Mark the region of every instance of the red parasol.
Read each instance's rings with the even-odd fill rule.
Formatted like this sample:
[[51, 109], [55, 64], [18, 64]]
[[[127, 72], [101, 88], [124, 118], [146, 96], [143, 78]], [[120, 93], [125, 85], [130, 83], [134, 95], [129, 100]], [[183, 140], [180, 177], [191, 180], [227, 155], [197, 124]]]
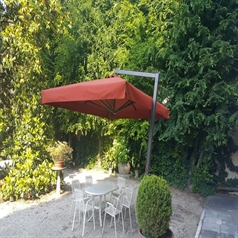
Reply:
[[[123, 118], [138, 119], [151, 119], [152, 103], [152, 98], [125, 80], [115, 75], [112, 78], [100, 79], [89, 81], [43, 90], [41, 95], [42, 103], [56, 107], [63, 108], [83, 113], [99, 116], [111, 120]], [[169, 119], [169, 110], [158, 101], [156, 104], [156, 108], [155, 119]]]

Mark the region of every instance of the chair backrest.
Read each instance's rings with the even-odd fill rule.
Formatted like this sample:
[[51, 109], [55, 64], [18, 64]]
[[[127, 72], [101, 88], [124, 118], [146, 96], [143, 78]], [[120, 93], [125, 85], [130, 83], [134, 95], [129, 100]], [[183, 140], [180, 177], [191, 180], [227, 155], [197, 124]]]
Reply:
[[71, 188], [73, 193], [74, 191], [75, 188], [80, 189], [81, 189], [81, 185], [79, 179], [72, 179], [71, 184]]
[[74, 189], [75, 199], [78, 200], [82, 200], [80, 199], [84, 200], [84, 195], [81, 189], [75, 188]]
[[122, 211], [123, 203], [123, 199], [125, 195], [124, 193], [121, 193], [118, 197], [114, 199], [114, 201], [113, 206], [114, 206], [116, 210], [121, 212]]
[[129, 207], [135, 204], [136, 200], [137, 193], [138, 187], [139, 186], [135, 186], [132, 188], [127, 188], [125, 191], [125, 195], [123, 201], [123, 205], [127, 207]]
[[134, 186], [131, 193], [130, 204], [130, 205], [134, 205], [136, 201], [137, 194], [138, 188], [138, 186]]
[[117, 184], [119, 188], [119, 193], [121, 193], [124, 187], [125, 189], [126, 185], [126, 179], [121, 177], [118, 177], [117, 180]]
[[93, 179], [92, 175], [86, 175], [85, 178], [85, 187], [91, 186], [93, 183]]
[[85, 199], [84, 195], [83, 190], [76, 188], [74, 190], [74, 200], [75, 198], [77, 208], [81, 211], [84, 211], [86, 206], [87, 200], [88, 199]]

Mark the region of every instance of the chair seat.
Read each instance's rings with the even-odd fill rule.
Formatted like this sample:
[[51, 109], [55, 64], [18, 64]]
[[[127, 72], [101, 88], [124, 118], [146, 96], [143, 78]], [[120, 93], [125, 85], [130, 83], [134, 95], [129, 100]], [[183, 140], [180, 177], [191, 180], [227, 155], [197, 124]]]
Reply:
[[106, 203], [111, 205], [105, 208], [105, 212], [112, 216], [116, 216], [117, 215], [120, 213], [121, 213], [121, 211], [114, 207], [113, 204], [112, 204], [108, 202]]

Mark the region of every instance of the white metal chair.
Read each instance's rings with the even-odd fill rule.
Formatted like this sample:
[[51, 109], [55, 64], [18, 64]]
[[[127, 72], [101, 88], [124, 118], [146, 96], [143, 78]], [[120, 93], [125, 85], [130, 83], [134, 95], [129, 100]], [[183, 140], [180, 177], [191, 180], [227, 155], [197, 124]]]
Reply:
[[74, 190], [75, 188], [80, 189], [81, 189], [81, 185], [79, 179], [75, 178], [73, 180], [72, 178], [71, 184], [71, 188], [73, 196], [74, 194]]
[[126, 190], [125, 195], [123, 199], [123, 204], [122, 204], [125, 209], [124, 218], [126, 217], [126, 209], [130, 210], [129, 211], [130, 226], [132, 229], [131, 213], [131, 207], [134, 206], [135, 208], [136, 198], [137, 194], [138, 186], [134, 186], [133, 188], [129, 190], [130, 189]]
[[122, 192], [119, 196], [119, 197], [113, 199], [113, 203], [109, 202], [106, 203], [106, 207], [104, 211], [105, 212], [104, 217], [104, 219], [102, 233], [104, 232], [106, 217], [107, 214], [111, 216], [111, 217], [110, 228], [112, 224], [112, 218], [114, 218], [115, 236], [116, 237], [117, 237], [116, 222], [116, 216], [121, 216], [122, 220], [123, 232], [124, 234], [124, 222], [123, 217], [122, 206], [124, 194]]
[[79, 179], [75, 178], [74, 177], [71, 181], [71, 186], [72, 198], [71, 196], [72, 201], [70, 209], [70, 212], [69, 217], [71, 217], [72, 210], [75, 205], [76, 201], [75, 200], [75, 192], [74, 194], [75, 188], [77, 189], [81, 189], [81, 185]]
[[[123, 194], [125, 187], [126, 189], [126, 179], [121, 177], [118, 177], [117, 180], [117, 184], [119, 188], [115, 191], [113, 193], [112, 191], [111, 198], [115, 197], [118, 197], [122, 192]], [[109, 200], [113, 201], [111, 199]]]
[[[85, 181], [83, 185], [83, 190], [87, 187], [94, 185], [93, 184], [93, 179], [92, 175], [86, 175], [85, 177]], [[84, 192], [84, 193], [85, 198], [89, 198], [92, 197], [88, 194]]]
[[85, 199], [84, 195], [82, 190], [76, 188], [74, 189], [75, 201], [76, 202], [75, 205], [74, 214], [72, 226], [72, 230], [74, 229], [74, 225], [77, 211], [79, 212], [79, 225], [80, 223], [81, 212], [83, 215], [83, 221], [82, 236], [84, 236], [85, 225], [86, 221], [86, 217], [87, 213], [91, 211], [92, 213], [93, 214], [89, 217], [91, 218], [92, 216], [94, 228], [95, 231], [95, 224], [94, 209], [92, 199]]
[[93, 179], [92, 175], [86, 175], [85, 178], [85, 187], [87, 187], [93, 185]]

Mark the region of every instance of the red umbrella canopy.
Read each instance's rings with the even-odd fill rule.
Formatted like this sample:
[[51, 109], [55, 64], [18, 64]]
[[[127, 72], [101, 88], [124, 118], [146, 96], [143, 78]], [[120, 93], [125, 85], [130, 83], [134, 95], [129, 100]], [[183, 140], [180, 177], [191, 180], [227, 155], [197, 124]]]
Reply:
[[[45, 104], [74, 111], [98, 116], [112, 120], [121, 118], [140, 119], [148, 119], [151, 117], [152, 103], [152, 98], [123, 79], [115, 75], [114, 77], [89, 81], [58, 87], [42, 90], [41, 95], [42, 104]], [[169, 119], [169, 110], [159, 102], [156, 103], [156, 113], [155, 118], [160, 119]]]

